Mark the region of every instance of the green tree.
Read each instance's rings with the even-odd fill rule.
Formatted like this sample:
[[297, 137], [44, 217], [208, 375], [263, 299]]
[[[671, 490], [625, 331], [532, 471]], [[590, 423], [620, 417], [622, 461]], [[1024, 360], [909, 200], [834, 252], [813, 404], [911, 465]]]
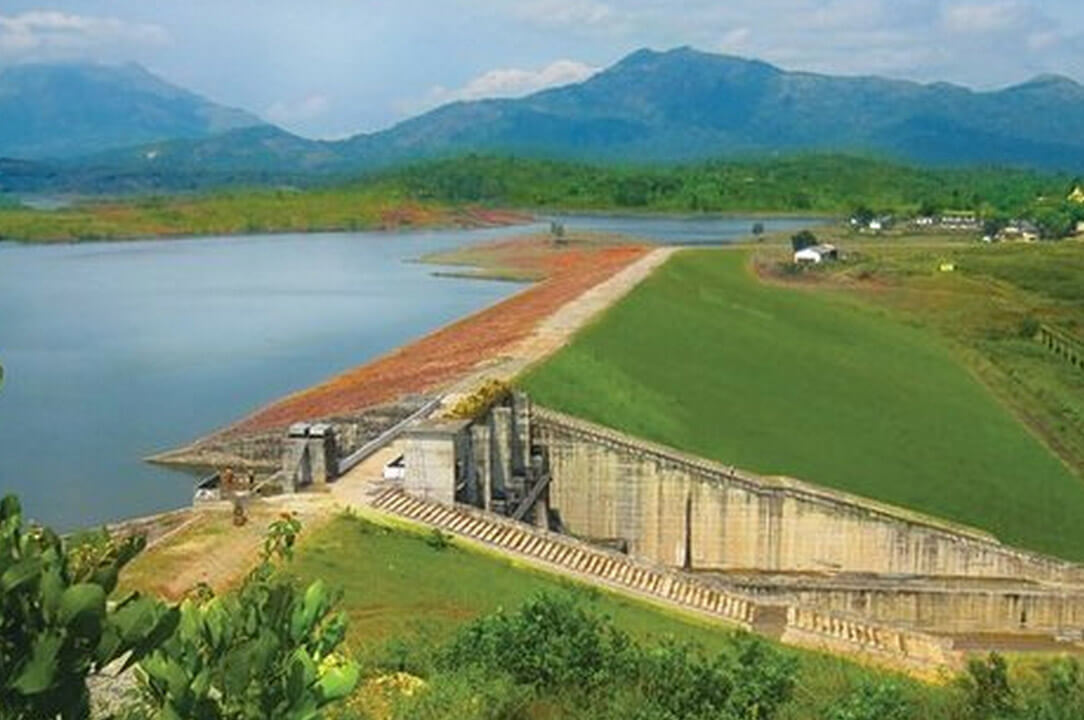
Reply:
[[1008, 222], [1004, 217], [998, 216], [993, 216], [984, 220], [983, 225], [983, 234], [992, 238], [995, 237], [1007, 226]]
[[865, 226], [867, 225], [876, 218], [876, 213], [869, 207], [863, 204], [858, 206], [852, 213], [851, 217], [860, 225]]
[[178, 630], [138, 666], [147, 707], [154, 718], [194, 720], [310, 720], [321, 717], [322, 709], [352, 693], [359, 680], [359, 666], [336, 652], [346, 634], [346, 614], [334, 611], [335, 599], [321, 580], [302, 588], [279, 565], [290, 559], [300, 525], [294, 516], [284, 515], [270, 527], [260, 564], [247, 576], [239, 590], [217, 598], [207, 590], [182, 602]]
[[939, 214], [940, 209], [936, 203], [929, 199], [925, 199], [920, 203], [917, 214], [922, 217], [933, 217]]
[[791, 241], [792, 247], [795, 252], [817, 245], [818, 241], [817, 237], [809, 230], [804, 230], [792, 236]]
[[172, 633], [179, 619], [179, 612], [134, 592], [109, 608], [106, 598], [115, 590], [119, 571], [146, 545], [142, 537], [117, 540], [102, 531], [67, 542], [48, 528], [24, 527], [20, 504], [13, 495], [0, 501], [0, 716], [6, 720], [82, 720], [90, 715], [86, 677], [130, 652], [126, 666], [138, 661]]

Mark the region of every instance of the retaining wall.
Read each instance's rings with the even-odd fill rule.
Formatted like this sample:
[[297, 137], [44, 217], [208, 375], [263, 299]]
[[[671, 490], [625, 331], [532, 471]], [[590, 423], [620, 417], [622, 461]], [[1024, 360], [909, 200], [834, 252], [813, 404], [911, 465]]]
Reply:
[[723, 578], [714, 580], [722, 586], [756, 597], [859, 616], [868, 620], [939, 633], [1025, 633], [1057, 636], [1076, 633], [1084, 626], [1084, 590], [1025, 583], [1002, 583], [1000, 587], [983, 587], [983, 583], [947, 582], [932, 580], [868, 578], [865, 582], [855, 579], [847, 583], [790, 581], [777, 583], [746, 581], [734, 583]]

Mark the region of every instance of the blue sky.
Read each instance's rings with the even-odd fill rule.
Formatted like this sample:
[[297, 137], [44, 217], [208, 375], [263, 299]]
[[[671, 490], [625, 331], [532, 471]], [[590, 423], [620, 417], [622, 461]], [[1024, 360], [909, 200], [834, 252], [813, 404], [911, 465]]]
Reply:
[[981, 88], [1005, 86], [1050, 71], [1084, 81], [1084, 2], [1073, 0], [470, 0], [75, 0], [47, 3], [19, 0], [0, 0], [0, 66], [21, 62], [85, 59], [107, 62], [137, 61], [169, 80], [224, 103], [247, 109], [309, 137], [334, 137], [379, 129], [420, 111], [454, 99], [524, 94], [542, 87], [580, 80], [641, 46], [662, 49], [683, 45], [763, 59], [786, 68], [846, 74], [879, 74], [923, 81], [946, 80]]

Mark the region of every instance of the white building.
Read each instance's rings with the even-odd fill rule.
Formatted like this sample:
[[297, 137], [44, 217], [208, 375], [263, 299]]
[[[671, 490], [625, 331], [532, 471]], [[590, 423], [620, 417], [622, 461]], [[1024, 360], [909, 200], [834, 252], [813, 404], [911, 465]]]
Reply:
[[838, 259], [838, 250], [834, 245], [828, 244], [820, 244], [801, 249], [794, 253], [794, 263], [800, 263], [818, 264], [828, 260], [834, 260]]

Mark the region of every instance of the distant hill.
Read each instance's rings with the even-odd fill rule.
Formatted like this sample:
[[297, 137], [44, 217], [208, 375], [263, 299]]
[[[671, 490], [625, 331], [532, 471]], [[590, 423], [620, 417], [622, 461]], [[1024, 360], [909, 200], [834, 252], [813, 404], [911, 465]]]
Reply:
[[247, 112], [218, 105], [190, 92], [167, 83], [136, 64], [117, 66], [77, 63], [17, 65], [5, 68], [0, 73], [0, 156], [25, 159], [64, 158], [165, 139], [204, 138], [234, 129], [264, 125], [263, 121]]
[[[477, 154], [505, 154], [599, 163], [665, 164], [810, 153], [865, 154], [921, 165], [1002, 165], [1080, 173], [1084, 167], [1084, 88], [1069, 78], [1047, 75], [998, 91], [980, 92], [945, 83], [926, 84], [873, 77], [844, 77], [785, 71], [763, 62], [681, 48], [664, 52], [639, 50], [584, 82], [517, 98], [451, 103], [382, 131], [333, 142], [302, 139], [245, 113], [217, 106], [159, 80], [137, 66], [31, 66], [10, 69], [0, 76], [0, 156], [31, 158], [77, 152], [83, 156], [6, 174], [0, 165], [0, 186], [9, 190], [55, 188], [108, 192], [147, 189], [193, 188], [219, 184], [303, 182], [333, 175], [352, 175], [420, 160]], [[22, 88], [23, 107], [5, 87]]]
[[1069, 170], [1084, 167], [1084, 88], [1068, 78], [1047, 75], [1001, 91], [979, 92], [944, 83], [926, 85], [874, 77], [842, 77], [784, 71], [766, 63], [682, 48], [665, 52], [640, 50], [580, 84], [543, 91], [525, 98], [454, 103], [407, 121], [387, 131], [347, 140], [348, 147], [361, 161], [384, 162], [398, 158], [456, 154], [469, 151], [532, 154], [587, 160], [672, 163], [713, 158], [810, 151], [869, 152], [911, 161], [938, 164], [1009, 164]]

